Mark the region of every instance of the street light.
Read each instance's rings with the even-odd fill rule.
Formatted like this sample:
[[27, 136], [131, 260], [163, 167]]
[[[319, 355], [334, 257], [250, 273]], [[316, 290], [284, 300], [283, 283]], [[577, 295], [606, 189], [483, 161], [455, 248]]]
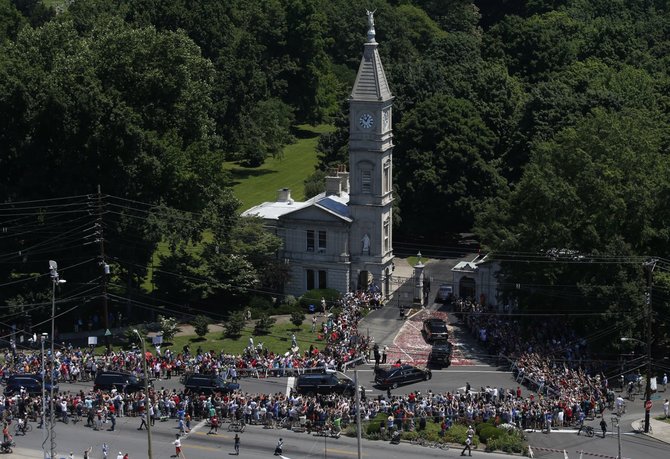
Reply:
[[56, 285], [66, 283], [66, 280], [60, 279], [57, 271], [58, 263], [50, 259], [49, 263], [50, 271], [50, 275], [52, 279], [52, 303], [51, 326], [51, 345], [50, 349], [51, 353], [50, 384], [50, 433], [50, 458], [53, 459], [55, 456], [55, 448], [56, 448], [54, 431], [55, 427], [54, 410], [54, 380], [55, 358], [55, 351], [54, 347], [55, 337], [55, 305]]
[[148, 454], [148, 459], [153, 459], [152, 452], [151, 424], [150, 415], [150, 400], [148, 386], [149, 379], [148, 378], [148, 374], [146, 358], [146, 350], [145, 339], [141, 335], [137, 329], [133, 329], [133, 332], [137, 335], [141, 342], [142, 346], [142, 351], [143, 369], [144, 375], [145, 397], [145, 416], [147, 428]]

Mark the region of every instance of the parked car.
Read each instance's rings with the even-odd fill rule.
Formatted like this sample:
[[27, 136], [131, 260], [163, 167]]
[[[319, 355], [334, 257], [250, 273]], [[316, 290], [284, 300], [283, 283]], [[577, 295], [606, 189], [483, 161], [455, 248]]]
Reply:
[[426, 381], [432, 378], [432, 372], [428, 369], [423, 369], [409, 365], [402, 365], [397, 367], [393, 367], [388, 370], [378, 372], [375, 377], [375, 381], [376, 385], [383, 389], [390, 388], [394, 389], [401, 385], [409, 384], [415, 382], [422, 381]]
[[198, 394], [202, 393], [206, 394], [210, 394], [219, 392], [224, 393], [228, 393], [233, 391], [239, 389], [240, 385], [238, 383], [228, 382], [220, 375], [208, 374], [198, 374], [194, 373], [185, 375], [182, 379], [182, 383], [184, 384], [186, 391]]
[[430, 343], [438, 340], [442, 341], [446, 341], [448, 338], [448, 331], [446, 322], [442, 319], [436, 318], [430, 318], [423, 321], [423, 327], [422, 331], [425, 333], [426, 341]]
[[[30, 395], [34, 395], [41, 394], [42, 388], [42, 376], [34, 374], [22, 374], [20, 375], [11, 375], [7, 378], [5, 392], [4, 390], [5, 395], [10, 396], [20, 392], [22, 389]], [[46, 393], [51, 391], [51, 382], [47, 382], [44, 384]], [[56, 393], [59, 390], [58, 385], [54, 385], [53, 389]]]
[[143, 379], [139, 379], [134, 375], [129, 373], [117, 371], [101, 371], [96, 374], [94, 381], [94, 390], [110, 391], [114, 389], [121, 392], [128, 393], [132, 393], [144, 390], [145, 384]]
[[438, 290], [435, 301], [439, 303], [450, 303], [453, 299], [453, 287], [448, 284], [441, 284]]
[[325, 373], [319, 373], [303, 374], [298, 376], [295, 386], [296, 393], [308, 395], [336, 393], [350, 396], [355, 394], [355, 385], [354, 381], [342, 373], [327, 372]]
[[447, 367], [451, 365], [452, 345], [448, 342], [442, 342], [432, 346], [431, 351], [428, 357], [427, 363], [432, 366]]

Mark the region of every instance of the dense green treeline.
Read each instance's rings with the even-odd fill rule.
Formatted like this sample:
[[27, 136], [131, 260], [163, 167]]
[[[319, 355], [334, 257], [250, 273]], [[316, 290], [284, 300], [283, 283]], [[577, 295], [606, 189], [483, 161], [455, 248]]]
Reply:
[[[104, 195], [151, 204], [146, 208], [123, 201], [106, 208], [105, 237], [116, 260], [118, 291], [136, 290], [159, 241], [172, 241], [160, 264], [170, 273], [155, 276], [157, 291], [179, 304], [236, 297], [249, 289], [281, 284], [283, 273], [269, 261], [278, 241], [257, 237], [254, 224], [237, 221], [237, 202], [228, 190], [230, 179], [220, 166], [225, 159], [258, 166], [292, 140], [294, 122], [333, 122], [338, 130], [321, 138], [319, 170], [305, 182], [309, 195], [318, 192], [328, 168], [347, 161], [347, 97], [359, 62], [366, 29], [364, 9], [357, 0], [170, 0], [78, 0], [62, 3], [58, 11], [40, 0], [0, 0], [0, 202], [91, 194], [100, 184]], [[670, 7], [662, 0], [539, 0], [490, 2], [466, 0], [372, 0], [383, 62], [394, 95], [395, 177], [397, 196], [397, 234], [420, 235], [436, 244], [454, 232], [476, 230], [485, 246], [504, 256], [531, 257], [554, 250], [611, 260], [606, 264], [577, 267], [573, 264], [504, 261], [508, 297], [527, 307], [565, 306], [571, 298], [560, 292], [562, 284], [579, 293], [577, 304], [599, 311], [629, 310], [640, 305], [643, 276], [638, 257], [665, 254], [668, 246], [668, 174]], [[43, 270], [28, 256], [15, 254], [18, 239], [24, 248], [40, 241], [35, 235], [0, 238], [0, 247], [25, 265], [1, 264], [2, 277]], [[31, 302], [21, 283], [1, 297]], [[96, 252], [88, 244], [72, 252], [83, 257]], [[36, 224], [47, 225], [51, 217], [44, 212]], [[664, 269], [658, 270], [658, 282], [666, 282]], [[656, 293], [664, 303], [665, 283]], [[193, 212], [174, 216], [172, 208]], [[223, 228], [212, 235], [202, 229]]]

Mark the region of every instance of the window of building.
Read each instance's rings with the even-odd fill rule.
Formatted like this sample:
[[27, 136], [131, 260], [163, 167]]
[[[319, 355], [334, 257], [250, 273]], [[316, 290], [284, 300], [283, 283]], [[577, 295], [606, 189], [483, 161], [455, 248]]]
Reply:
[[327, 271], [323, 270], [319, 270], [318, 273], [318, 288], [320, 289], [324, 289], [328, 288], [327, 285]]
[[386, 253], [390, 251], [390, 218], [388, 218], [384, 221], [383, 230], [383, 236], [384, 252]]
[[309, 252], [313, 252], [315, 248], [315, 234], [314, 230], [307, 230], [306, 235], [306, 250]]
[[383, 193], [387, 193], [391, 191], [391, 162], [392, 161], [388, 160], [384, 163], [383, 174]]
[[361, 192], [364, 193], [372, 193], [372, 171], [370, 170], [364, 170], [362, 171], [361, 172]]
[[318, 251], [321, 252], [325, 252], [327, 247], [327, 242], [326, 231], [324, 230], [319, 230], [318, 233]]
[[315, 287], [315, 274], [314, 270], [308, 269], [306, 271], [306, 284], [307, 290], [313, 290]]

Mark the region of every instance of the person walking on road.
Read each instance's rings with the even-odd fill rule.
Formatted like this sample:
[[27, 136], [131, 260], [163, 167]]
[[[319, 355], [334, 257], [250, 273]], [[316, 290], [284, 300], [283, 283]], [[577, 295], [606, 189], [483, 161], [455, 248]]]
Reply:
[[141, 419], [141, 423], [138, 429], [136, 430], [143, 430], [143, 428], [147, 428], [146, 418], [146, 414], [145, 411], [142, 411], [140, 415]]
[[388, 349], [389, 349], [387, 345], [384, 345], [382, 352], [382, 356], [381, 363], [383, 364], [387, 363], [387, 359]]
[[600, 422], [600, 426], [602, 430], [603, 436], [603, 438], [605, 438], [607, 430], [607, 424], [604, 418]]
[[103, 456], [103, 459], [107, 459], [108, 454], [108, 450], [109, 450], [108, 446], [106, 443], [102, 443], [101, 448]]
[[461, 456], [465, 456], [465, 452], [467, 449], [469, 457], [470, 456], [472, 456], [471, 451], [471, 446], [473, 439], [474, 435], [474, 431], [472, 427], [473, 426], [469, 426], [467, 433], [467, 437], [465, 442], [465, 446], [461, 452]]
[[117, 459], [123, 459], [123, 453], [121, 452], [119, 452], [116, 458]]
[[238, 434], [236, 434], [234, 438], [234, 447], [235, 455], [239, 455], [240, 443], [240, 438]]
[[184, 458], [184, 456], [182, 452], [181, 445], [180, 435], [179, 434], [175, 434], [175, 439], [173, 443], [175, 447], [175, 455], [171, 457], [180, 458]]
[[670, 403], [669, 399], [666, 398], [664, 403], [663, 405], [663, 409], [664, 415], [666, 419], [669, 417], [670, 409]]

